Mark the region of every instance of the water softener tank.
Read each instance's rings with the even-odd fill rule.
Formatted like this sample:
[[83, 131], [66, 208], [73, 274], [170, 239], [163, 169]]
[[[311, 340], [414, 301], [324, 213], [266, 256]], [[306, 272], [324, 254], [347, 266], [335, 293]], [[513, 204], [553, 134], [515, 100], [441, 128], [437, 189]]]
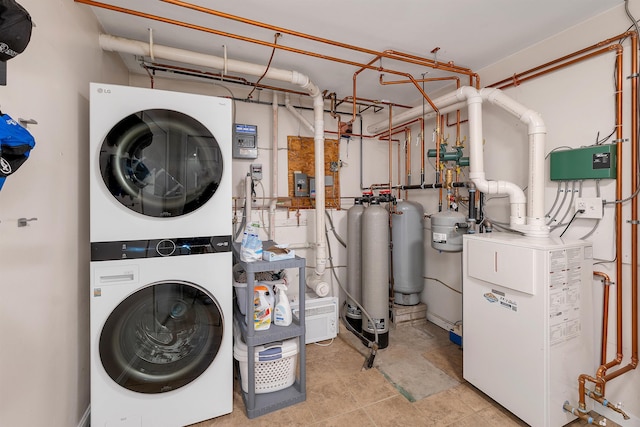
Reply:
[[368, 319], [363, 313], [362, 334], [369, 340], [374, 341], [376, 330], [378, 335], [378, 345], [380, 349], [388, 347], [389, 317], [389, 245], [390, 241], [387, 210], [380, 206], [379, 198], [372, 198], [369, 206], [364, 211], [362, 215], [362, 306], [372, 319]]
[[423, 226], [423, 207], [419, 203], [411, 201], [402, 201], [397, 204], [396, 211], [392, 216], [392, 234], [393, 250], [392, 255], [394, 283], [394, 303], [402, 305], [416, 305], [420, 303], [420, 296], [424, 287], [423, 279], [424, 251]]
[[464, 214], [454, 211], [445, 211], [431, 215], [432, 240], [431, 245], [434, 249], [449, 252], [458, 252], [462, 251], [463, 241], [463, 236], [466, 232], [466, 218]]
[[362, 268], [361, 245], [361, 228], [362, 216], [365, 209], [363, 205], [363, 199], [359, 198], [355, 198], [354, 205], [347, 211], [347, 291], [353, 299], [347, 296], [346, 301], [346, 317], [348, 322], [356, 331], [361, 332], [362, 328], [362, 316], [361, 311], [354, 301], [362, 304], [362, 278], [361, 274]]

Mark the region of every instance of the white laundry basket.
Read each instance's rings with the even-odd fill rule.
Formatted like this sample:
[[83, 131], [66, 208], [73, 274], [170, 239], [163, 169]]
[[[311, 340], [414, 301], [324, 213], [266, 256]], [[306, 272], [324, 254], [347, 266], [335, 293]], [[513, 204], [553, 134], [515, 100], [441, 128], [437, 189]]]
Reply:
[[[255, 347], [254, 365], [255, 379], [255, 394], [274, 392], [289, 387], [295, 382], [298, 348], [298, 339], [296, 338], [280, 342], [276, 342]], [[237, 336], [234, 346], [234, 358], [239, 361], [242, 390], [246, 393], [248, 392], [248, 362], [247, 345]]]

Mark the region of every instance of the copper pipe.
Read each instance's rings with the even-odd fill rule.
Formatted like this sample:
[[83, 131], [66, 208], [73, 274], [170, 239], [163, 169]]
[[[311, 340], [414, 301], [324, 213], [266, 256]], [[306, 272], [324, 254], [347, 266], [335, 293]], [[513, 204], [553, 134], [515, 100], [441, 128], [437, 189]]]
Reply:
[[470, 85], [472, 85], [474, 78], [476, 82], [476, 87], [478, 90], [480, 80], [479, 75], [468, 68], [459, 67], [450, 62], [445, 64], [446, 63], [439, 62], [409, 54], [409, 53], [400, 52], [393, 50], [384, 50], [383, 56], [400, 61], [412, 63], [422, 65], [432, 68], [470, 76]]
[[[272, 25], [257, 21], [251, 20], [200, 6], [179, 0], [161, 0], [161, 1], [190, 9], [224, 18], [229, 19], [286, 34], [346, 49], [374, 55], [375, 59], [367, 65], [383, 57], [400, 61], [422, 65], [432, 68], [477, 77], [470, 69], [456, 66], [451, 63], [444, 65], [430, 59], [391, 50], [380, 52], [307, 34]], [[414, 84], [434, 109], [437, 113], [437, 109], [427, 96], [420, 88], [410, 74], [387, 69], [385, 71], [405, 76], [411, 79]], [[324, 59], [334, 60], [340, 62], [347, 61], [339, 58], [324, 57]], [[282, 48], [282, 45], [276, 45], [275, 42], [273, 48]], [[312, 52], [305, 52], [312, 56], [319, 55]], [[300, 51], [296, 53], [302, 53], [305, 51]], [[292, 48], [285, 48], [286, 51]], [[378, 67], [381, 72], [382, 68]]]
[[586, 411], [586, 410], [583, 411], [578, 409], [571, 406], [567, 400], [563, 405], [563, 409], [568, 412], [576, 416], [589, 424], [593, 424], [593, 417], [590, 416]]
[[[631, 295], [632, 313], [631, 326], [632, 346], [631, 365], [635, 368], [638, 364], [638, 198], [637, 196], [632, 199], [631, 230], [631, 240], [632, 280], [631, 284], [632, 288]], [[631, 75], [631, 103], [632, 107], [631, 116], [632, 130], [631, 134], [632, 182], [631, 194], [635, 194], [638, 188], [638, 175], [634, 172], [638, 170], [638, 153], [637, 149], [638, 143], [638, 63], [638, 34], [632, 31], [631, 36], [632, 48], [631, 46], [632, 55], [631, 62], [632, 66]]]
[[[357, 75], [363, 71], [380, 58], [380, 56], [378, 56], [372, 60], [364, 66], [355, 71], [352, 78], [352, 98], [354, 102], [352, 113], [352, 122], [354, 122], [356, 117], [356, 108], [355, 103], [357, 100]], [[391, 115], [389, 118], [391, 126]]]
[[[622, 326], [622, 306], [623, 302], [622, 293], [623, 293], [622, 272], [622, 203], [616, 203], [616, 226], [615, 224], [616, 245], [615, 243], [617, 257], [616, 262], [616, 279], [617, 283], [616, 292], [616, 324], [617, 332], [616, 336], [617, 344], [617, 351], [616, 358], [605, 365], [606, 367], [602, 372], [603, 376], [606, 372], [606, 369], [621, 363], [623, 357], [622, 350], [623, 331]], [[622, 174], [623, 170], [623, 164], [622, 159], [623, 155], [622, 138], [623, 140], [622, 117], [623, 112], [622, 105], [622, 86], [623, 82], [622, 71], [622, 47], [618, 45], [616, 60], [616, 66], [618, 71], [616, 75], [616, 121], [617, 119], [616, 138], [617, 141], [616, 148], [618, 159], [617, 158], [616, 195], [616, 200], [623, 200]]]
[[619, 40], [629, 37], [633, 37], [634, 32], [628, 31], [617, 36], [610, 38], [588, 47], [577, 51], [570, 54], [530, 69], [520, 73], [515, 74], [511, 77], [499, 81], [487, 86], [488, 87], [496, 87], [502, 84], [519, 78], [526, 75], [546, 68], [552, 65], [560, 63], [568, 59], [601, 47], [618, 41]]
[[356, 51], [376, 56], [385, 57], [411, 63], [428, 66], [428, 67], [472, 76], [477, 76], [470, 69], [456, 66], [452, 63], [448, 63], [444, 66], [430, 59], [411, 55], [405, 53], [393, 51], [388, 51], [380, 52], [365, 48], [307, 34], [249, 19], [207, 8], [190, 3], [178, 0], [160, 0], [164, 2], [212, 15], [274, 31], [342, 48]]
[[[416, 82], [430, 82], [435, 81], [456, 80], [457, 82], [457, 88], [461, 87], [460, 86], [460, 81], [459, 77], [455, 76], [447, 76], [449, 77], [431, 78], [415, 79]], [[402, 80], [390, 81], [382, 82], [382, 75], [380, 78], [380, 83], [383, 85], [401, 84], [412, 83], [412, 80]]]
[[611, 282], [610, 278], [607, 274], [598, 271], [594, 271], [592, 275], [602, 277], [604, 286], [603, 295], [603, 311], [602, 328], [601, 349], [601, 353], [600, 364], [603, 365], [606, 363], [607, 346], [608, 334], [608, 318], [609, 308], [608, 310], [609, 302], [610, 288]]
[[[417, 80], [413, 78], [410, 74], [401, 72], [396, 72], [390, 71], [395, 74], [402, 75], [409, 78], [409, 82], [413, 83], [414, 85], [423, 96], [424, 98], [429, 104], [437, 115], [439, 115], [439, 110], [437, 107], [429, 97], [419, 85]], [[379, 80], [382, 83], [383, 74], [381, 74]]]
[[498, 89], [504, 89], [512, 86], [516, 86], [521, 83], [549, 73], [589, 58], [599, 55], [608, 51], [615, 50], [617, 45], [611, 45], [599, 50], [572, 60], [567, 62], [534, 74], [530, 76], [518, 79], [514, 76], [513, 82], [499, 86]]
[[[422, 121], [422, 118], [417, 118], [410, 121], [397, 126], [392, 128], [391, 131], [391, 135], [398, 133], [402, 131], [406, 128], [407, 125], [420, 121]], [[370, 136], [371, 138], [384, 139], [388, 138], [389, 137], [388, 132], [389, 134], [389, 130], [385, 130], [385, 131]]]
[[586, 374], [582, 374], [578, 377], [579, 391], [578, 390], [579, 398], [579, 409], [586, 410], [586, 404], [585, 393], [586, 389], [585, 385], [587, 379], [588, 380], [594, 383], [598, 386], [604, 388], [604, 379], [596, 377], [596, 378], [590, 376]]
[[587, 396], [598, 402], [602, 405], [622, 415], [625, 420], [627, 420], [631, 418], [621, 409], [617, 407], [610, 402], [603, 397], [605, 396], [599, 395], [597, 394], [592, 391], [589, 391]]

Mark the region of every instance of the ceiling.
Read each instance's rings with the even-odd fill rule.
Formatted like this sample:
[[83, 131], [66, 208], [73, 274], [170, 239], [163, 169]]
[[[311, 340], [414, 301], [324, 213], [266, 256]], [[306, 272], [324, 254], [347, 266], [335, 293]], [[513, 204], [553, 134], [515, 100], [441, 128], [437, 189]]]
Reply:
[[[427, 94], [453, 81], [422, 83], [419, 79], [458, 75], [463, 85], [470, 83], [467, 75], [447, 73], [424, 65], [417, 65], [384, 57], [375, 61], [377, 55], [336, 46], [289, 34], [293, 31], [377, 52], [391, 50], [418, 56], [438, 64], [449, 63], [476, 71], [607, 10], [623, 4], [623, 0], [386, 0], [246, 0], [222, 1], [190, 0], [192, 4], [285, 29], [276, 40], [276, 31], [213, 15], [162, 0], [104, 0], [103, 4], [89, 0], [75, 0], [90, 5], [107, 34], [148, 42], [152, 28], [153, 43], [223, 57], [225, 48], [228, 58], [267, 66], [273, 51], [272, 68], [297, 71], [308, 76], [321, 90], [337, 94], [338, 99], [353, 95], [354, 75], [359, 66], [326, 59], [330, 57], [353, 62], [385, 68], [382, 79], [388, 84], [381, 84], [379, 70], [365, 69], [357, 75], [357, 97], [372, 100], [382, 100], [404, 105], [417, 105], [423, 98], [416, 86], [423, 87]], [[162, 21], [169, 20], [223, 32], [314, 53], [320, 58], [262, 45]], [[138, 58], [126, 54], [122, 57], [132, 72], [145, 73]], [[111, 5], [163, 18], [150, 19], [104, 8], [100, 5]], [[279, 82], [263, 80], [262, 84], [286, 88], [295, 88]], [[389, 83], [410, 79], [412, 75], [416, 83]], [[256, 82], [259, 77], [243, 75], [249, 82]], [[203, 70], [210, 74], [220, 70]], [[158, 60], [166, 64], [177, 64]]]

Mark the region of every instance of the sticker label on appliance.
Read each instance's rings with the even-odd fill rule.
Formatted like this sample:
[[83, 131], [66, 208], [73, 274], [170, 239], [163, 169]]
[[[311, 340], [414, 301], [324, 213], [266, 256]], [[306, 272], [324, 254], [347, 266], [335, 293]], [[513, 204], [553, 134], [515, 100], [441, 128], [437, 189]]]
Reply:
[[[376, 325], [376, 330], [384, 330], [385, 328], [385, 319], [381, 318], [377, 319], [373, 319]], [[367, 323], [367, 327], [369, 330], [373, 330], [373, 325], [370, 319]]]
[[492, 292], [483, 293], [483, 297], [490, 303], [497, 303], [501, 307], [505, 308], [511, 311], [518, 312], [518, 304], [516, 300], [508, 297], [502, 292], [497, 291], [492, 289]]
[[446, 243], [447, 241], [447, 234], [445, 233], [438, 233], [434, 232], [433, 235], [433, 239], [432, 237], [433, 242], [438, 243]]
[[581, 247], [576, 247], [549, 252], [549, 333], [551, 345], [556, 345], [579, 337], [581, 333], [580, 312], [580, 291], [582, 272], [582, 263], [586, 255]]

